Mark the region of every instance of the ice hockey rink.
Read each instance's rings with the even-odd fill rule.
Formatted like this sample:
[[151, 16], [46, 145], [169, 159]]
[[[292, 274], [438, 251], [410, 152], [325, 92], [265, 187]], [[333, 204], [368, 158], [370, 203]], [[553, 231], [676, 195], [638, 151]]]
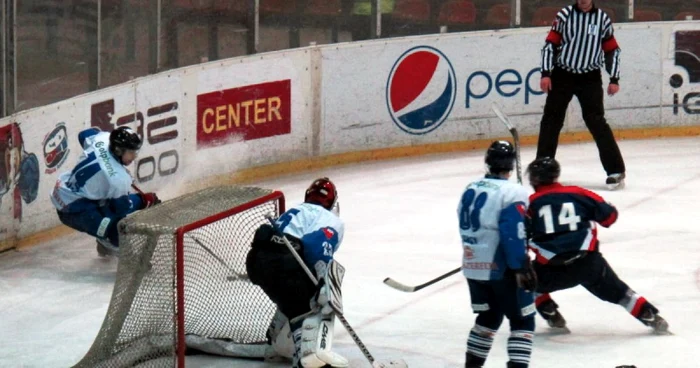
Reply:
[[[459, 266], [462, 252], [457, 229], [456, 206], [465, 185], [483, 174], [483, 151], [470, 151], [343, 166], [261, 182], [254, 184], [284, 191], [289, 206], [301, 202], [304, 188], [317, 176], [329, 176], [338, 186], [342, 219], [346, 222], [345, 239], [336, 257], [347, 269], [342, 291], [347, 318], [376, 359], [404, 358], [411, 368], [463, 367], [467, 335], [474, 321], [465, 280], [460, 273], [416, 293], [401, 293], [381, 283], [387, 275], [407, 284], [420, 284]], [[627, 188], [609, 193], [603, 184], [605, 178], [594, 143], [562, 145], [557, 156], [562, 164], [562, 182], [584, 186], [597, 192], [620, 209], [619, 221], [609, 229], [600, 228], [601, 250], [621, 278], [657, 306], [670, 325], [673, 336], [655, 336], [621, 307], [602, 302], [580, 287], [553, 294], [573, 333], [565, 335], [552, 334], [542, 319], [538, 317], [531, 366], [538, 368], [568, 367], [611, 368], [621, 365], [634, 365], [638, 368], [670, 368], [697, 367], [697, 349], [700, 344], [700, 198], [700, 137], [650, 140], [627, 140], [619, 142], [627, 165]], [[70, 367], [82, 358], [93, 342], [108, 307], [118, 261], [98, 258], [93, 238], [76, 233], [38, 245], [0, 254], [0, 367]], [[369, 366], [340, 323], [336, 323], [336, 350], [350, 359], [352, 368]], [[286, 365], [217, 358], [190, 357], [188, 367], [282, 367]], [[506, 345], [508, 323], [503, 322], [485, 367], [506, 367]], [[523, 167], [534, 158], [534, 147], [523, 147]]]

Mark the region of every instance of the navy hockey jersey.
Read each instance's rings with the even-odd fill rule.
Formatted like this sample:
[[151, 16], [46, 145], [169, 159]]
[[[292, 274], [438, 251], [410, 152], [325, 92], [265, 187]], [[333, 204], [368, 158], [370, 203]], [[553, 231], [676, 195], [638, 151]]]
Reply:
[[589, 190], [576, 186], [565, 186], [558, 183], [549, 185], [537, 187], [535, 193], [530, 196], [530, 205], [528, 209], [530, 241], [529, 246], [537, 254], [536, 261], [540, 263], [546, 264], [559, 254], [583, 251], [598, 251], [597, 223], [605, 227], [609, 227], [617, 220], [618, 214], [616, 208], [601, 197]]

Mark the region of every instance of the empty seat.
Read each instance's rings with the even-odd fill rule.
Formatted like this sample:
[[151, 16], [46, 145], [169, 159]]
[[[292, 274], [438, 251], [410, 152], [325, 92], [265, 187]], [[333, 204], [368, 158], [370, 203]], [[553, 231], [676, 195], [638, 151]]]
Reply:
[[657, 11], [648, 9], [634, 9], [634, 21], [639, 22], [662, 21], [662, 14]]
[[600, 9], [607, 13], [611, 21], [614, 23], [617, 21], [615, 12], [613, 8], [600, 7]]
[[674, 18], [674, 20], [686, 20], [688, 16], [692, 18], [692, 20], [696, 20], [700, 19], [700, 11], [685, 11], [678, 13]]
[[340, 15], [342, 11], [341, 0], [310, 0], [307, 5], [305, 10], [305, 14], [331, 16]]
[[429, 0], [396, 0], [395, 7], [393, 13], [391, 13], [392, 18], [397, 19], [408, 20], [416, 22], [426, 22], [430, 20], [430, 4]]
[[532, 22], [532, 26], [551, 26], [555, 20], [557, 13], [562, 9], [558, 7], [542, 7], [537, 9], [533, 15]]
[[473, 2], [468, 0], [449, 0], [441, 6], [438, 18], [439, 24], [450, 24], [454, 25], [465, 24], [473, 24], [476, 19], [476, 8]]
[[485, 23], [490, 25], [505, 26], [509, 26], [511, 17], [511, 5], [506, 3], [502, 4], [497, 4], [490, 7], [487, 13], [486, 19]]
[[296, 1], [292, 0], [259, 0], [259, 8], [261, 13], [293, 13], [296, 8]]

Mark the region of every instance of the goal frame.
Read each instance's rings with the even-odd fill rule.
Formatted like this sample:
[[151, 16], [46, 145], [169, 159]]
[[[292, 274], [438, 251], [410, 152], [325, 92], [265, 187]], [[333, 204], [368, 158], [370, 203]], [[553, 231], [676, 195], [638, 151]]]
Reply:
[[189, 232], [231, 216], [271, 201], [277, 201], [279, 214], [284, 213], [286, 206], [284, 194], [277, 190], [264, 196], [192, 223], [187, 224], [177, 228], [175, 232], [176, 242], [176, 309], [177, 318], [176, 322], [177, 336], [177, 345], [176, 350], [178, 367], [185, 367], [185, 353], [186, 349], [185, 332], [185, 300], [184, 269], [185, 265], [184, 248], [184, 235]]

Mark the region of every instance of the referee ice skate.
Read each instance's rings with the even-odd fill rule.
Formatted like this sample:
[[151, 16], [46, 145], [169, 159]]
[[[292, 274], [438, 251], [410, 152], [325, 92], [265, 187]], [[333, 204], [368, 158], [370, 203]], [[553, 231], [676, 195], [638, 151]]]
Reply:
[[610, 127], [606, 122], [604, 110], [601, 69], [604, 65], [611, 78], [606, 92], [611, 96], [619, 92], [620, 65], [619, 61], [620, 49], [613, 34], [613, 26], [608, 14], [595, 6], [593, 0], [577, 0], [576, 4], [565, 7], [557, 14], [542, 50], [541, 70], [542, 74], [540, 85], [541, 89], [548, 94], [540, 127], [537, 152], [537, 158], [546, 157], [555, 157], [560, 132], [563, 126], [568, 105], [575, 95], [580, 104], [585, 124], [595, 140], [603, 167], [608, 175], [606, 183], [611, 190], [624, 187], [625, 167], [623, 159]]

